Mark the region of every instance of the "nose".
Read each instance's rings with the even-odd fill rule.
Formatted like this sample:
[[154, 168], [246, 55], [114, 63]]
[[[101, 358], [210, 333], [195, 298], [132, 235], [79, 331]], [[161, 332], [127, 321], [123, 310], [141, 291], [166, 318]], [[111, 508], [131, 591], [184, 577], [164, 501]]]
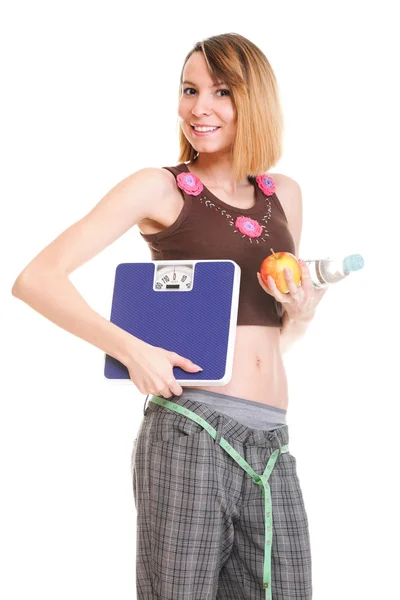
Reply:
[[208, 115], [212, 112], [211, 107], [212, 98], [210, 94], [199, 94], [193, 105], [192, 110], [193, 115], [198, 116], [204, 114]]

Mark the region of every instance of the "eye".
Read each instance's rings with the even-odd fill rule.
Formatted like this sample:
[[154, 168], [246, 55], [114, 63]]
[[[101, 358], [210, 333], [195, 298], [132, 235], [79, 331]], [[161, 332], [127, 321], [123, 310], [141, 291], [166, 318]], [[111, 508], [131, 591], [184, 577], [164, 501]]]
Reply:
[[[227, 92], [221, 97], [225, 97], [225, 95], [230, 95], [230, 91], [227, 89], [220, 89], [216, 91], [218, 92], [216, 93], [221, 92]], [[195, 88], [186, 88], [183, 90], [183, 94], [186, 95], [194, 95], [192, 94], [187, 94], [185, 93], [189, 90], [193, 90], [195, 92], [197, 91], [193, 89]]]

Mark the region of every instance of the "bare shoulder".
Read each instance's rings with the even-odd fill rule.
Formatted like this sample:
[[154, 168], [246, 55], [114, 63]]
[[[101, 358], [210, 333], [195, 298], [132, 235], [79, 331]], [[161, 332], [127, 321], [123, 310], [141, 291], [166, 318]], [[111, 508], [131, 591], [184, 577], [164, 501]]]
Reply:
[[141, 183], [139, 184], [147, 190], [145, 191], [150, 191], [154, 192], [154, 198], [162, 197], [165, 192], [174, 189], [175, 181], [174, 175], [166, 169], [158, 167], [145, 167], [135, 172], [127, 178], [127, 180], [131, 179]]
[[299, 249], [302, 230], [303, 218], [303, 205], [301, 188], [297, 181], [287, 175], [276, 173], [270, 173], [271, 176], [275, 184], [275, 192], [277, 197], [281, 204], [286, 216], [288, 223], [288, 227], [293, 237], [296, 249], [296, 257], [299, 257]]
[[290, 177], [286, 175], [278, 173], [270, 173], [271, 176], [275, 183], [277, 196], [280, 198], [279, 193], [285, 197], [298, 194], [300, 190], [300, 187], [297, 181]]
[[142, 206], [142, 215], [138, 223], [147, 219], [154, 220], [157, 216], [160, 210], [162, 203], [165, 204], [166, 199], [176, 192], [176, 185], [175, 176], [168, 169], [153, 167], [147, 167], [133, 174], [134, 177], [140, 175], [142, 185], [146, 198]]
[[135, 173], [141, 173], [143, 177], [149, 181], [154, 181], [154, 178], [156, 178], [157, 182], [162, 183], [164, 188], [168, 189], [168, 185], [172, 189], [175, 184], [175, 176], [168, 170], [164, 168], [158, 167], [146, 167]]
[[[143, 233], [153, 233], [153, 229], [155, 224], [163, 223], [169, 212], [173, 207], [177, 197], [181, 199], [181, 195], [177, 193], [177, 189], [175, 175], [167, 169], [163, 168], [148, 168], [143, 170], [143, 175], [147, 190], [146, 194], [147, 198], [143, 206], [143, 211], [141, 217], [136, 223]], [[148, 230], [148, 224], [150, 224], [150, 230]]]

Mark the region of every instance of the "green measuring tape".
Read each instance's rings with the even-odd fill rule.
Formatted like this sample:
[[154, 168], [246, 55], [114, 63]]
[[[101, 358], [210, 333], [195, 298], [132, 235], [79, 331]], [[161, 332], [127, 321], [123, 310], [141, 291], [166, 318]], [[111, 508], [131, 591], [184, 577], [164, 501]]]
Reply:
[[[266, 591], [266, 600], [272, 600], [271, 581], [271, 559], [272, 537], [272, 500], [268, 480], [278, 457], [280, 453], [284, 453], [289, 451], [289, 444], [282, 445], [271, 454], [266, 467], [262, 475], [258, 475], [241, 455], [221, 436], [219, 444], [252, 478], [255, 484], [261, 486], [265, 502], [265, 525], [264, 566], [263, 587]], [[215, 440], [218, 432], [205, 420], [195, 413], [179, 405], [164, 398], [152, 395], [150, 401], [170, 409], [185, 416], [201, 425]]]

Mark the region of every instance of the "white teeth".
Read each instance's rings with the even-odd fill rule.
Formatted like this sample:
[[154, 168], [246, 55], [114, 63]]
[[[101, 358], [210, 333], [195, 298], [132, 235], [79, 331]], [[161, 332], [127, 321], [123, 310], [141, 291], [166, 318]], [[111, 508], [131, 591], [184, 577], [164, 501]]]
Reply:
[[219, 128], [217, 127], [212, 128], [208, 127], [198, 127], [194, 126], [194, 129], [199, 132], [202, 132], [213, 131]]

